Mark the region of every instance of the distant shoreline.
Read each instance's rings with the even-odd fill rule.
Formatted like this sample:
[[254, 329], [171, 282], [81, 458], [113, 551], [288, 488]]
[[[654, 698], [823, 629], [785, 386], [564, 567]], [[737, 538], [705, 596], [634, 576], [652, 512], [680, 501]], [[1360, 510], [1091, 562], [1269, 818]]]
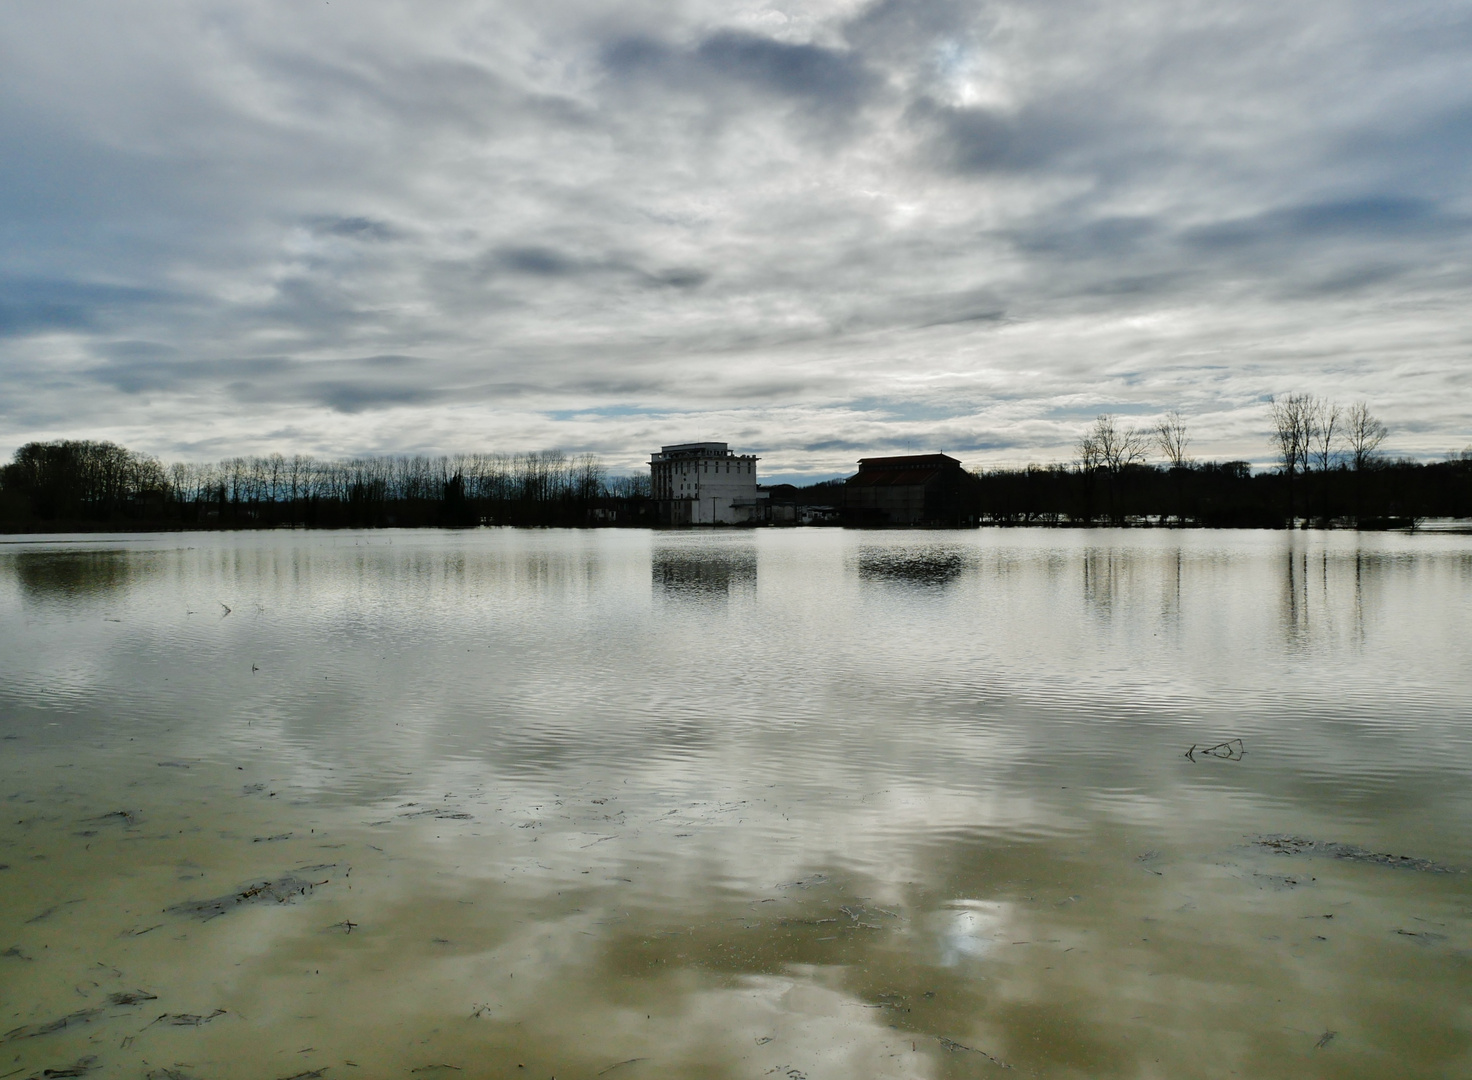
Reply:
[[153, 534], [162, 535], [289, 532], [312, 533], [387, 532], [419, 532], [429, 530], [466, 533], [504, 529], [531, 531], [641, 531], [665, 534], [721, 534], [802, 529], [864, 533], [1013, 531], [1017, 529], [1200, 532], [1204, 531], [1343, 532], [1472, 535], [1472, 518], [1434, 518], [1426, 519], [1390, 519], [1356, 524], [1352, 522], [1309, 523], [1300, 521], [1296, 526], [1211, 525], [1188, 522], [1004, 522], [988, 521], [959, 525], [722, 525], [666, 526], [643, 524], [532, 525], [520, 524], [440, 525], [340, 525], [326, 526], [233, 524], [225, 526], [125, 523], [79, 524], [75, 527], [20, 530], [0, 529], [0, 546], [33, 542], [84, 543], [91, 538], [113, 535], [128, 537]]

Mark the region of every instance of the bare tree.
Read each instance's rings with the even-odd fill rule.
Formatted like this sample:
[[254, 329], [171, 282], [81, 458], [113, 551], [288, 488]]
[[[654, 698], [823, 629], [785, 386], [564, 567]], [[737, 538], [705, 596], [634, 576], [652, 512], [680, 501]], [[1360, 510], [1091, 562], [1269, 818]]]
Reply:
[[1144, 461], [1150, 441], [1150, 434], [1131, 427], [1121, 429], [1112, 414], [1100, 414], [1091, 429], [1077, 443], [1082, 469], [1088, 476], [1102, 469], [1107, 475], [1111, 515], [1117, 522], [1124, 517], [1119, 507], [1118, 492], [1122, 476], [1127, 467]]
[[1328, 472], [1331, 466], [1342, 425], [1343, 416], [1339, 405], [1327, 401], [1310, 399], [1312, 403], [1310, 410], [1308, 436], [1310, 455], [1316, 468], [1322, 473]]
[[1342, 412], [1338, 405], [1327, 400], [1310, 398], [1308, 441], [1308, 452], [1305, 464], [1306, 473], [1311, 462], [1317, 474], [1321, 505], [1321, 518], [1325, 523], [1329, 519], [1331, 511], [1330, 489], [1332, 480], [1331, 472], [1342, 427]]
[[1173, 468], [1184, 468], [1189, 460], [1186, 451], [1189, 441], [1185, 421], [1178, 410], [1171, 410], [1157, 425], [1154, 431], [1155, 440], [1162, 453]]
[[1366, 402], [1362, 401], [1349, 407], [1343, 423], [1343, 439], [1353, 468], [1356, 472], [1363, 471], [1370, 466], [1377, 450], [1388, 434], [1388, 429], [1381, 421], [1370, 413]]
[[1307, 465], [1312, 426], [1313, 398], [1305, 393], [1275, 398], [1270, 407], [1275, 430], [1275, 439], [1279, 460], [1286, 475], [1291, 476], [1303, 470]]
[[1294, 476], [1307, 469], [1315, 404], [1315, 400], [1311, 395], [1294, 394], [1274, 399], [1271, 405], [1275, 442], [1286, 481], [1289, 525], [1293, 524], [1296, 518], [1293, 490]]
[[1149, 434], [1131, 427], [1120, 429], [1113, 415], [1104, 414], [1097, 417], [1093, 428], [1080, 442], [1081, 451], [1086, 443], [1093, 447], [1099, 464], [1113, 474], [1121, 473], [1129, 465], [1142, 463], [1145, 459], [1150, 440]]
[[1098, 443], [1091, 431], [1081, 436], [1076, 446], [1079, 458], [1080, 469], [1086, 473], [1091, 473], [1102, 466], [1102, 454]]
[[590, 502], [602, 493], [604, 486], [604, 472], [602, 464], [595, 454], [585, 453], [577, 457], [572, 463], [571, 486], [576, 499], [585, 504]]

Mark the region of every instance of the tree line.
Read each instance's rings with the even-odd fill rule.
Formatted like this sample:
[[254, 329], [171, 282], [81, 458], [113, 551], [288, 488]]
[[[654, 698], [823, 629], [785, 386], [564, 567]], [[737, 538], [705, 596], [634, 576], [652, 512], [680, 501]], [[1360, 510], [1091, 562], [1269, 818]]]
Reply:
[[[392, 455], [329, 459], [300, 454], [235, 457], [212, 463], [170, 463], [103, 441], [69, 440], [26, 444], [0, 470], [0, 532], [196, 528], [525, 525], [530, 526], [652, 525], [656, 521], [648, 474], [610, 476], [597, 456], [553, 451], [514, 454]], [[1386, 458], [1380, 451], [1389, 431], [1363, 401], [1346, 407], [1303, 393], [1276, 398], [1269, 406], [1277, 468], [1255, 473], [1247, 461], [1195, 461], [1187, 419], [1174, 410], [1150, 427], [1123, 426], [1113, 414], [1100, 415], [1078, 439], [1072, 462], [972, 472], [960, 520], [1001, 525], [1095, 524], [1281, 528], [1336, 525], [1369, 528], [1403, 525], [1428, 517], [1472, 518], [1472, 448], [1438, 463]], [[844, 487], [841, 479], [801, 489], [784, 498], [843, 511]]]
[[68, 440], [26, 444], [0, 472], [0, 527], [9, 531], [101, 527], [128, 523], [142, 528], [395, 526], [504, 524], [543, 525], [636, 524], [648, 517], [648, 476], [610, 476], [595, 454], [570, 456], [557, 451], [515, 454], [389, 455], [330, 460], [302, 454], [235, 457], [213, 463], [164, 462], [109, 442]]
[[1305, 393], [1276, 397], [1269, 407], [1277, 469], [1255, 473], [1247, 461], [1199, 462], [1190, 457], [1188, 421], [1176, 410], [1149, 427], [1122, 426], [1116, 416], [1103, 414], [1077, 439], [1075, 460], [1066, 463], [975, 473], [974, 508], [977, 521], [1001, 524], [1108, 523], [1280, 528], [1339, 525], [1366, 528], [1409, 525], [1427, 517], [1472, 517], [1472, 447], [1439, 463], [1385, 458], [1379, 453], [1389, 430], [1364, 401], [1346, 407]]

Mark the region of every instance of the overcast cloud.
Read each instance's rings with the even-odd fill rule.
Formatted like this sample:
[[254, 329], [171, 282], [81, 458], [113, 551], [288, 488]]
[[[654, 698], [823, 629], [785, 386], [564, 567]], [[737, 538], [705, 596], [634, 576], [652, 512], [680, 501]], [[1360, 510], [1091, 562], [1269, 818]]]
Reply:
[[544, 0], [537, 2], [7, 2], [0, 10], [0, 452], [39, 437], [105, 437], [173, 459], [279, 451], [597, 450], [617, 469], [633, 469], [660, 443], [712, 437], [763, 455], [767, 474], [841, 474], [864, 452], [945, 450], [973, 465], [1064, 459], [1088, 418], [1107, 410], [1145, 421], [1173, 407], [1189, 416], [1198, 455], [1268, 459], [1266, 400], [1296, 390], [1369, 403], [1391, 425], [1393, 451], [1438, 455], [1472, 442], [1472, 8], [1461, 2], [1082, 0], [755, 3]]

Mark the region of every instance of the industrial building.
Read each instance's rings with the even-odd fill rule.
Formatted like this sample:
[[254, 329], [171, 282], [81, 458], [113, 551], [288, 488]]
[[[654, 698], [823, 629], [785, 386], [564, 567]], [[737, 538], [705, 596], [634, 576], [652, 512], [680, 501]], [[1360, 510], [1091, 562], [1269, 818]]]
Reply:
[[651, 457], [651, 494], [658, 508], [658, 523], [665, 525], [719, 525], [754, 524], [766, 518], [762, 511], [765, 493], [758, 491], [756, 476], [757, 456], [734, 454], [725, 442], [701, 442], [665, 446]]
[[944, 454], [860, 459], [858, 473], [846, 481], [844, 487], [844, 522], [853, 525], [959, 525], [974, 521], [976, 485], [974, 478], [962, 468], [961, 462]]

